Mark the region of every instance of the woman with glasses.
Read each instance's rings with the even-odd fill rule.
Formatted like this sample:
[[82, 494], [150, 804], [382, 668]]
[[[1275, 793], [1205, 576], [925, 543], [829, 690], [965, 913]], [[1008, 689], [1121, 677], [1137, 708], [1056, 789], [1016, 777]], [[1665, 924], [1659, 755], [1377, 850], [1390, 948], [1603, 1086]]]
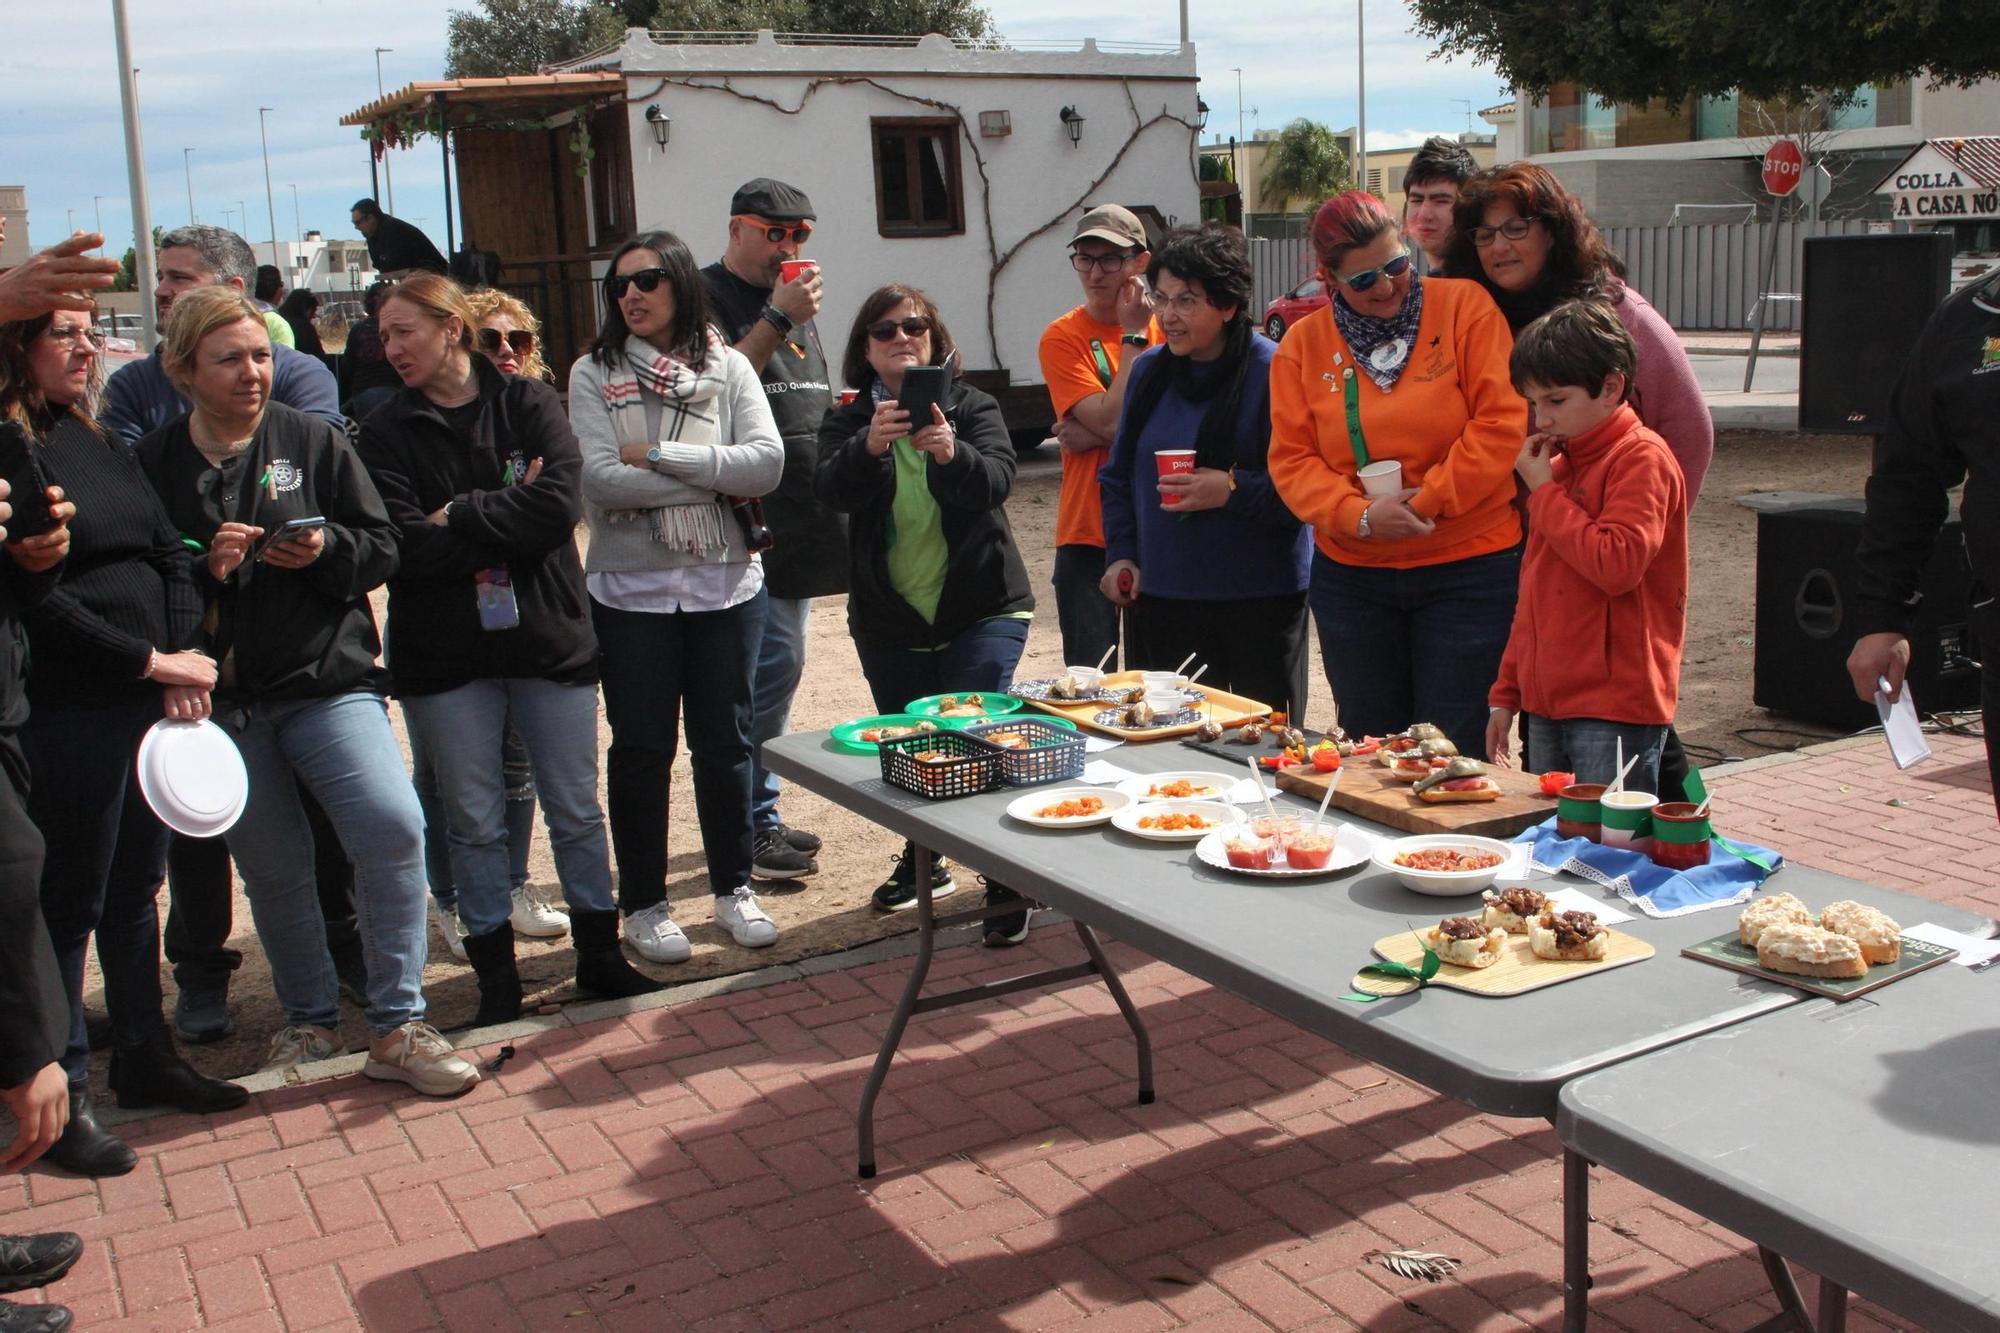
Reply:
[[[1306, 602], [1312, 537], [1278, 496], [1266, 466], [1270, 439], [1269, 369], [1276, 345], [1254, 329], [1252, 267], [1241, 231], [1212, 227], [1174, 231], [1153, 254], [1148, 275], [1165, 350], [1147, 350], [1136, 360], [1114, 445], [1100, 474], [1108, 561], [1100, 590], [1128, 612], [1128, 651], [1135, 666], [1167, 670], [1191, 654], [1210, 667], [1204, 679], [1299, 717], [1304, 713], [1307, 685]], [[1195, 450], [1194, 470], [1168, 476], [1156, 457], [1160, 450]]]
[[[1519, 161], [1476, 174], [1463, 185], [1454, 211], [1456, 230], [1447, 259], [1447, 272], [1477, 281], [1491, 294], [1515, 334], [1565, 300], [1592, 299], [1608, 303], [1634, 342], [1637, 355], [1630, 400], [1642, 423], [1664, 438], [1681, 469], [1691, 511], [1714, 452], [1714, 421], [1681, 340], [1657, 309], [1624, 282], [1624, 268], [1578, 200], [1544, 166]], [[1659, 788], [1663, 800], [1681, 800], [1689, 764], [1677, 732], [1669, 725], [1660, 761]]]
[[[858, 391], [853, 401], [829, 414], [821, 428], [816, 486], [823, 501], [849, 515], [849, 628], [877, 709], [896, 713], [914, 699], [948, 691], [1003, 692], [1011, 685], [1035, 604], [1004, 508], [1016, 475], [1016, 456], [997, 401], [955, 375], [956, 347], [929, 296], [911, 286], [891, 283], [864, 299], [847, 341], [842, 368], [846, 383]], [[907, 371], [918, 366], [946, 367], [948, 388], [925, 420], [915, 420], [899, 403]], [[891, 877], [873, 893], [876, 907], [898, 911], [917, 904], [913, 848], [907, 843]], [[1026, 912], [989, 921], [989, 941], [1010, 944], [1026, 936]], [[933, 858], [932, 895], [941, 896], [957, 887], [941, 858]], [[989, 885], [989, 902], [1013, 901], [1015, 894]]]
[[466, 293], [466, 298], [477, 321], [476, 346], [503, 375], [521, 375], [551, 383], [553, 378], [541, 355], [539, 344], [539, 322], [526, 305], [512, 295], [495, 288], [483, 288]]
[[1492, 301], [1476, 282], [1419, 277], [1382, 201], [1352, 190], [1327, 201], [1314, 217], [1311, 240], [1334, 301], [1295, 324], [1276, 353], [1271, 384], [1273, 430], [1268, 467], [1286, 504], [1316, 533], [1309, 599], [1341, 725], [1358, 734], [1386, 734], [1422, 720], [1435, 723], [1467, 754], [1483, 754], [1487, 697], [1512, 625], [1523, 535], [1514, 499], [1514, 462], [1526, 433], [1526, 407], [1509, 380], [1510, 331]]
[[568, 408], [582, 451], [590, 610], [601, 646], [604, 702], [612, 733], [607, 766], [609, 813], [626, 941], [648, 961], [679, 962], [690, 957], [690, 941], [672, 917], [666, 891], [668, 797], [683, 707], [697, 809], [716, 923], [742, 948], [768, 947], [779, 933], [752, 890], [752, 681], [765, 618], [764, 574], [757, 553], [768, 536], [748, 522], [737, 498], [762, 496], [779, 483], [785, 457], [757, 372], [710, 325], [705, 290], [688, 247], [669, 232], [647, 232], [619, 247], [604, 281], [605, 316], [593, 349], [571, 368]]
[[[67, 1044], [60, 1061], [70, 1085], [73, 1119], [47, 1158], [79, 1175], [122, 1175], [137, 1162], [131, 1149], [96, 1123], [88, 1103], [89, 1052], [83, 1007], [85, 957], [94, 934], [113, 1031], [110, 1082], [122, 1107], [167, 1105], [198, 1114], [230, 1109], [248, 1100], [241, 1086], [201, 1075], [177, 1053], [163, 1014], [156, 895], [165, 870], [167, 832], [148, 805], [133, 772], [133, 757], [147, 731], [164, 718], [206, 718], [217, 664], [197, 648], [203, 606], [192, 577], [192, 562], [129, 451], [98, 428], [84, 408], [103, 338], [86, 312], [66, 310], [0, 326], [0, 429], [17, 435], [44, 483], [62, 489], [69, 544], [61, 581], [27, 615], [30, 713], [20, 739], [32, 780], [25, 809], [47, 845], [40, 884], [42, 909], [68, 999]], [[62, 539], [53, 532], [27, 538], [27, 551]]]

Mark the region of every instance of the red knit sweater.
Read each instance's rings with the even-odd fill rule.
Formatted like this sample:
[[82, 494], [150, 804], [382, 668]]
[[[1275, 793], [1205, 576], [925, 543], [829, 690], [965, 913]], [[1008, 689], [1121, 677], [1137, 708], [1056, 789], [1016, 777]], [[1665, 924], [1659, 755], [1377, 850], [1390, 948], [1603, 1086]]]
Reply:
[[1571, 440], [1554, 465], [1554, 480], [1536, 489], [1529, 500], [1529, 531], [1515, 620], [1489, 703], [1557, 719], [1589, 718], [1648, 726], [1671, 723], [1677, 701], [1688, 579], [1686, 486], [1679, 465], [1663, 440], [1627, 404], [1592, 431]]

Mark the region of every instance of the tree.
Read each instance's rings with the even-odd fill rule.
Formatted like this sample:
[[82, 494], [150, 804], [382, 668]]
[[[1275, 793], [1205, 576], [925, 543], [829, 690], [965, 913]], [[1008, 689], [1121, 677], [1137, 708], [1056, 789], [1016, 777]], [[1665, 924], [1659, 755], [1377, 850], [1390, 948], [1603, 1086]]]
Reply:
[[[111, 290], [115, 292], [134, 291], [138, 287], [136, 253], [134, 248], [128, 247], [123, 256], [119, 272], [114, 277]], [[164, 234], [164, 228], [156, 224], [152, 230], [154, 249], [157, 254], [160, 240]]]
[[1349, 165], [1333, 130], [1321, 123], [1302, 118], [1291, 121], [1271, 144], [1265, 155], [1260, 187], [1265, 203], [1279, 205], [1278, 212], [1291, 211], [1284, 206], [1301, 199], [1311, 207], [1350, 186]]
[[445, 75], [449, 78], [488, 77], [532, 73], [542, 65], [571, 58], [620, 41], [626, 26], [626, 15], [613, 5], [574, 0], [478, 0], [479, 11], [453, 11], [449, 17]]
[[649, 25], [652, 29], [674, 31], [759, 30], [857, 35], [921, 35], [932, 32], [963, 39], [993, 38], [998, 35], [990, 12], [974, 0], [808, 0], [746, 0], [741, 4], [726, 0], [660, 0]]
[[1802, 8], [1793, 0], [1624, 0], [1557, 11], [1518, 0], [1413, 0], [1417, 31], [1437, 41], [1439, 56], [1465, 56], [1495, 66], [1501, 78], [1528, 95], [1544, 95], [1558, 82], [1574, 82], [1603, 98], [1635, 104], [1659, 97], [1671, 101], [1738, 90], [1751, 97], [1804, 101], [1828, 91], [1921, 77], [1962, 86], [2000, 74], [2000, 23], [1970, 21], [1966, 9], [1929, 0], [1837, 0]]

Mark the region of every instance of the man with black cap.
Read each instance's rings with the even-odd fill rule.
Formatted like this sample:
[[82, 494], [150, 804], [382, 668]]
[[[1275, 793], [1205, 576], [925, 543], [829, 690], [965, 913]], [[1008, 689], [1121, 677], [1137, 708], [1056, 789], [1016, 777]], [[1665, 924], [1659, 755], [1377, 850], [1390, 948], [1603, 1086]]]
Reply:
[[761, 764], [761, 744], [786, 732], [792, 701], [803, 671], [810, 598], [847, 592], [847, 543], [844, 517], [818, 502], [813, 488], [818, 428], [832, 401], [824, 354], [813, 321], [821, 306], [822, 284], [817, 265], [800, 266], [800, 253], [812, 234], [815, 212], [804, 192], [775, 179], [758, 178], [745, 183], [732, 198], [724, 258], [701, 271], [718, 326], [758, 371], [785, 447], [785, 468], [778, 488], [762, 498], [773, 546], [762, 554], [769, 609], [753, 684], [753, 874], [764, 879], [794, 879], [813, 873], [821, 840], [807, 831], [787, 827], [778, 817], [778, 781]]

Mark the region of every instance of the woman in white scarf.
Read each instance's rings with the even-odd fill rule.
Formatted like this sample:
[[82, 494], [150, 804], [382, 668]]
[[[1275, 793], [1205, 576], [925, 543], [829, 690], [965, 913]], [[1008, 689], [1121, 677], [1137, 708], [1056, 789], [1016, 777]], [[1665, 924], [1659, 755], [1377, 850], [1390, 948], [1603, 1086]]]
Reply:
[[765, 616], [762, 568], [735, 503], [775, 489], [783, 468], [783, 446], [754, 368], [710, 328], [704, 289], [688, 247], [671, 233], [650, 231], [617, 250], [605, 280], [605, 314], [599, 338], [571, 372], [568, 407], [583, 454], [582, 489], [590, 537], [585, 576], [602, 654], [602, 686], [612, 738], [607, 761], [608, 808], [626, 939], [642, 957], [659, 962], [682, 962], [691, 949], [666, 900], [668, 790], [683, 702], [701, 833], [718, 923], [744, 948], [774, 944], [778, 932], [751, 890], [751, 683]]

